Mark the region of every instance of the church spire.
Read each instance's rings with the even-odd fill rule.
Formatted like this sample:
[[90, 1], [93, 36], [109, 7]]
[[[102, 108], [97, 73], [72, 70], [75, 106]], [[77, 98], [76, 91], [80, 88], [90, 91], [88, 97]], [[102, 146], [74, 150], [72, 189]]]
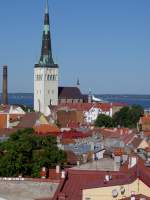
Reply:
[[43, 66], [50, 67], [54, 65], [54, 62], [52, 56], [51, 39], [50, 30], [49, 13], [48, 0], [46, 0], [46, 5], [44, 19], [44, 27], [42, 41], [41, 55], [39, 63], [42, 67]]

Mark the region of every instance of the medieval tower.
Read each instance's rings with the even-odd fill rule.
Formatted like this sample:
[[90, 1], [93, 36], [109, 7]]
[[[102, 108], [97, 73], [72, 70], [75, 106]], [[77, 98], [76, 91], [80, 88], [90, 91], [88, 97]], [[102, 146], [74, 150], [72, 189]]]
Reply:
[[58, 103], [58, 65], [54, 63], [52, 55], [51, 40], [50, 28], [49, 15], [48, 0], [46, 0], [46, 6], [44, 18], [44, 26], [42, 42], [41, 55], [38, 64], [35, 64], [34, 69], [34, 110], [45, 114], [46, 115], [48, 108], [49, 105], [57, 105]]

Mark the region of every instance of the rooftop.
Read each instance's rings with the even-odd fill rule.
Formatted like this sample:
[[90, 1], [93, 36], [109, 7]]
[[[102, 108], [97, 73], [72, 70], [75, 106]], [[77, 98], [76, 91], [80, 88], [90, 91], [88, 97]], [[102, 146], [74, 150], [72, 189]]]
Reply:
[[[113, 172], [109, 171], [100, 171], [80, 170], [76, 170], [68, 169], [66, 172], [66, 178], [62, 182], [59, 187], [59, 188], [56, 193], [52, 199], [52, 200], [56, 200], [61, 196], [65, 197], [65, 200], [82, 200], [82, 191], [85, 189], [97, 188], [121, 185], [132, 183], [138, 178], [143, 182], [149, 187], [150, 187], [150, 181], [149, 183], [150, 175], [150, 169], [145, 167], [143, 161], [139, 159], [138, 165], [132, 168], [125, 171]], [[104, 180], [106, 175], [111, 175], [112, 178], [113, 179], [106, 183]]]
[[25, 181], [0, 181], [0, 197], [1, 197], [8, 200], [34, 200], [40, 198], [52, 198], [58, 186], [58, 183], [44, 182]]

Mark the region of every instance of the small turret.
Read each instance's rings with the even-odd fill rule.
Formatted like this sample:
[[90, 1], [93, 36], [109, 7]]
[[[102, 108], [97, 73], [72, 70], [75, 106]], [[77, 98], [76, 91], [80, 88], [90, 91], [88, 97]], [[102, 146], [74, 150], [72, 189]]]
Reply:
[[80, 82], [78, 77], [77, 82], [77, 87], [80, 88]]

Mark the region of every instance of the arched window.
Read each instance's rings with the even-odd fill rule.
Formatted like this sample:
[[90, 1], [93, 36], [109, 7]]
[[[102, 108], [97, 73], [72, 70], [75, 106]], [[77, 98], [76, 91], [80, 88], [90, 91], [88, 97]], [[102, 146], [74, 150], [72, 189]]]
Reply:
[[47, 78], [47, 80], [50, 80], [50, 75], [48, 75]]

